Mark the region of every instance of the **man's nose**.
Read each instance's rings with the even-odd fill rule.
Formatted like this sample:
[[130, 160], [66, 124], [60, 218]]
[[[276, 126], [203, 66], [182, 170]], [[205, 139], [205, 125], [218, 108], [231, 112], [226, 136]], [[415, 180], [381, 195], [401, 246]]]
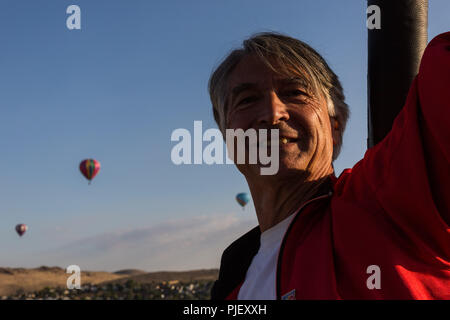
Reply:
[[258, 123], [268, 125], [276, 125], [282, 121], [286, 121], [290, 118], [285, 104], [279, 99], [278, 95], [273, 90], [267, 93], [262, 101], [262, 105], [258, 116]]

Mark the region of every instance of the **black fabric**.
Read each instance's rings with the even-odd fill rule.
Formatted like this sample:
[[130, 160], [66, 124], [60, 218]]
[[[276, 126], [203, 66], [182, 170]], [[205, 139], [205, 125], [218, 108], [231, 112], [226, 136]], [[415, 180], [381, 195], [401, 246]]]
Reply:
[[260, 246], [260, 228], [257, 226], [232, 243], [222, 254], [221, 263], [218, 280], [214, 284], [212, 288], [211, 295], [211, 300], [224, 300], [245, 278], [248, 269], [254, 257], [258, 251]]
[[391, 129], [395, 118], [404, 105], [412, 81], [418, 72], [422, 55], [427, 43], [427, 26], [428, 0], [368, 0], [368, 6], [376, 5], [380, 8], [381, 18], [381, 29], [368, 29], [368, 131], [368, 148], [372, 147], [383, 139]]

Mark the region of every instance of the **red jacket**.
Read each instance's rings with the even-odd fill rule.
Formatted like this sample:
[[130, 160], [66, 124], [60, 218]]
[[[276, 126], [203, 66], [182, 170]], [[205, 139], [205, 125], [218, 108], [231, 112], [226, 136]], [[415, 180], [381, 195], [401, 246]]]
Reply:
[[[345, 170], [338, 179], [333, 178], [330, 184], [332, 196], [325, 189], [324, 196], [308, 203], [297, 213], [283, 239], [280, 250], [277, 268], [277, 299], [450, 299], [450, 51], [450, 31], [433, 39], [428, 45], [424, 53], [419, 72], [412, 84], [404, 107], [394, 122], [392, 130], [384, 140], [366, 152], [364, 158], [351, 169]], [[227, 248], [223, 253], [219, 277], [212, 290], [212, 299], [236, 299], [252, 259], [258, 250], [260, 232], [257, 226]], [[379, 267], [380, 288], [369, 288], [367, 281], [375, 273], [370, 265]]]

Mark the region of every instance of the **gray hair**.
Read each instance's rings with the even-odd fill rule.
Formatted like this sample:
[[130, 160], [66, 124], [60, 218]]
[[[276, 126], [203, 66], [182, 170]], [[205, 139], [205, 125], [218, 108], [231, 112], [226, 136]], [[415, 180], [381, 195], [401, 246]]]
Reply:
[[338, 157], [341, 148], [343, 135], [350, 112], [344, 96], [343, 89], [338, 78], [325, 61], [314, 49], [302, 41], [277, 33], [269, 32], [257, 34], [244, 41], [242, 48], [234, 50], [227, 56], [211, 75], [208, 87], [213, 108], [214, 118], [225, 137], [228, 97], [228, 79], [235, 66], [247, 55], [255, 54], [265, 64], [276, 73], [290, 76], [294, 73], [306, 77], [310, 89], [317, 93], [321, 92], [327, 101], [329, 116], [337, 121], [339, 125], [339, 139], [333, 149], [333, 161]]

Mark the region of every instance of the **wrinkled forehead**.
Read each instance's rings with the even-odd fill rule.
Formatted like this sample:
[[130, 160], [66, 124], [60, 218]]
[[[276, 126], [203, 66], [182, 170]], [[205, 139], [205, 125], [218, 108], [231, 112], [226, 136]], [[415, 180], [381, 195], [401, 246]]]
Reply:
[[227, 82], [227, 101], [236, 90], [247, 86], [254, 85], [263, 87], [272, 85], [287, 84], [294, 83], [300, 85], [305, 89], [312, 92], [314, 87], [313, 82], [310, 76], [298, 66], [287, 64], [280, 59], [275, 58], [265, 59], [261, 58], [254, 54], [250, 54], [243, 57], [232, 70]]

